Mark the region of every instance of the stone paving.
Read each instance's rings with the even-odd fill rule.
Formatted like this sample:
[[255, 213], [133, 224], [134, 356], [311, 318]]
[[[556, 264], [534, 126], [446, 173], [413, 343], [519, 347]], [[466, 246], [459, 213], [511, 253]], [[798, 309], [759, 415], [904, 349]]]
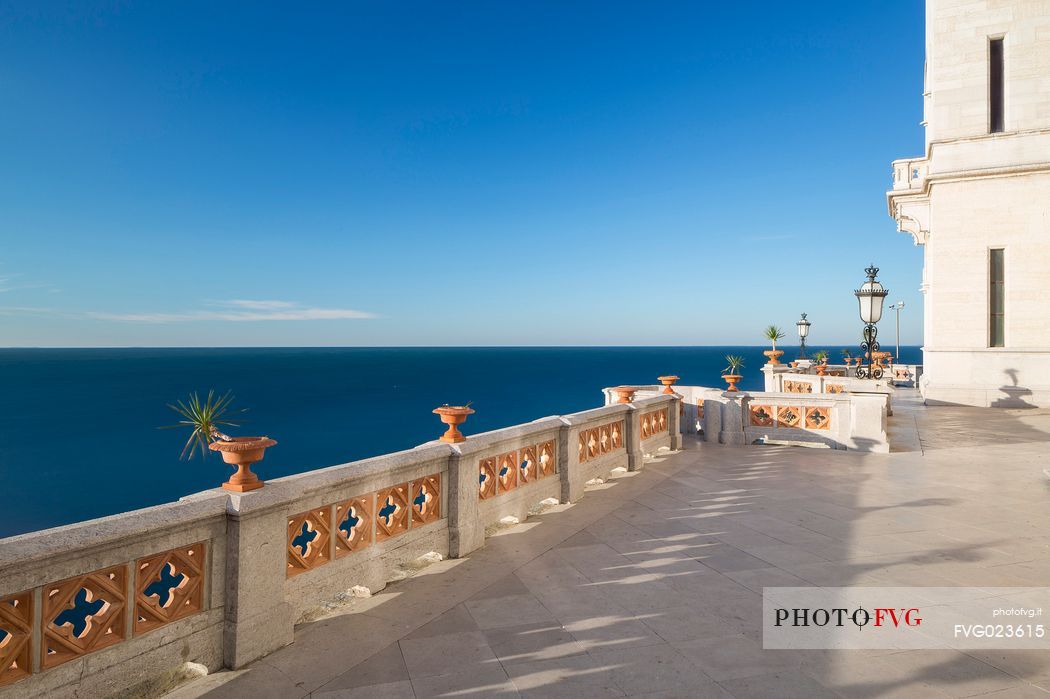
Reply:
[[725, 447], [688, 440], [684, 451], [654, 460], [644, 470], [591, 489], [577, 505], [558, 507], [488, 539], [486, 547], [466, 559], [444, 561], [353, 606], [353, 611], [299, 627], [295, 643], [237, 672], [221, 672], [176, 690], [170, 697], [312, 697], [320, 699], [363, 697], [643, 696], [660, 697], [1050, 697], [1050, 653], [1039, 651], [763, 651], [760, 620], [762, 586], [1050, 586], [1050, 482], [1042, 472], [1049, 464], [1050, 412], [920, 407], [916, 399], [897, 401], [891, 427], [899, 449], [886, 456], [789, 447]]

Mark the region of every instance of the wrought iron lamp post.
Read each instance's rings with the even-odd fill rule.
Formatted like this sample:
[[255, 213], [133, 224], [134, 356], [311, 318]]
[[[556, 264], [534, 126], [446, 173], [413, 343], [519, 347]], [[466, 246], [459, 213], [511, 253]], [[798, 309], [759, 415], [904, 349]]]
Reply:
[[896, 311], [896, 350], [895, 361], [900, 362], [900, 336], [899, 332], [900, 312], [905, 306], [904, 301], [900, 301], [890, 305], [888, 309]]
[[807, 314], [802, 312], [801, 318], [796, 324], [800, 341], [800, 347], [797, 359], [805, 359], [806, 339], [808, 335], [811, 324], [807, 319]]
[[877, 330], [876, 326], [882, 315], [884, 300], [889, 292], [876, 279], [879, 269], [873, 265], [865, 269], [868, 279], [861, 287], [854, 292], [858, 300], [860, 316], [865, 325], [863, 332], [863, 341], [860, 346], [864, 351], [864, 356], [868, 361], [866, 367], [858, 363], [855, 374], [859, 378], [881, 379], [883, 375], [882, 367], [875, 360], [874, 354], [879, 351], [880, 347], [877, 341]]

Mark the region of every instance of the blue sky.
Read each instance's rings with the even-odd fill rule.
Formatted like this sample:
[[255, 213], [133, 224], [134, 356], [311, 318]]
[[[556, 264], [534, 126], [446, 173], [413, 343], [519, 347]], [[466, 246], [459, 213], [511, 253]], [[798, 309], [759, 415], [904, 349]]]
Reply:
[[894, 300], [904, 300], [902, 343], [921, 342], [921, 253], [885, 213], [891, 159], [921, 154], [922, 0], [846, 3], [397, 2], [302, 5], [255, 3], [6, 3], [0, 7], [0, 133], [0, 346], [450, 345], [761, 344], [760, 329], [771, 321], [792, 328], [801, 311], [809, 312], [814, 345], [852, 343], [860, 333], [853, 290], [873, 260]]

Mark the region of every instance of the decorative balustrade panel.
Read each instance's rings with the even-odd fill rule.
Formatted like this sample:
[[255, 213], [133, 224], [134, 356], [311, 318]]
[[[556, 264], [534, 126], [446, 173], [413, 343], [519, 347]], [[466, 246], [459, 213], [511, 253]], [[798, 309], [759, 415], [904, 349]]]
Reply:
[[772, 406], [757, 404], [749, 405], [750, 409], [750, 423], [752, 426], [765, 427], [772, 427], [774, 423], [773, 410]]
[[441, 474], [434, 474], [412, 482], [411, 486], [412, 506], [412, 524], [427, 524], [440, 519], [441, 501]]
[[840, 394], [845, 392], [845, 385], [841, 384], [831, 383], [826, 383], [824, 387], [824, 392], [828, 394]]
[[41, 665], [44, 670], [121, 642], [125, 639], [124, 611], [126, 603], [127, 569], [123, 564], [45, 586], [43, 594]]
[[662, 433], [667, 432], [668, 428], [668, 408], [662, 408], [657, 410], [651, 411], [640, 416], [641, 436], [642, 440], [657, 436]]
[[536, 452], [537, 448], [536, 445], [520, 449], [519, 460], [519, 471], [518, 476], [519, 482], [523, 485], [537, 480], [537, 459]]
[[31, 591], [0, 598], [0, 686], [15, 682], [31, 674], [31, 629], [33, 621], [33, 596]]
[[783, 391], [789, 393], [804, 393], [808, 394], [813, 392], [813, 386], [810, 382], [785, 380], [783, 383]]
[[623, 419], [579, 432], [579, 463], [584, 463], [615, 451], [624, 447], [624, 424]]
[[538, 445], [538, 478], [545, 478], [556, 473], [556, 462], [555, 457], [556, 451], [556, 443], [553, 439]]
[[483, 500], [509, 492], [552, 475], [556, 473], [555, 440], [550, 440], [500, 454], [494, 457], [479, 460], [479, 499]]
[[807, 407], [805, 410], [805, 424], [806, 428], [816, 430], [825, 430], [829, 429], [831, 424], [830, 409], [825, 407]]
[[793, 429], [826, 430], [830, 428], [831, 420], [831, 409], [827, 407], [808, 407], [785, 405], [750, 404], [749, 409], [749, 426], [754, 427]]
[[339, 558], [367, 547], [372, 543], [372, 531], [375, 494], [371, 493], [336, 505], [336, 529], [335, 533], [336, 541], [336, 557]]
[[[413, 481], [356, 497], [346, 501], [314, 509], [289, 518], [288, 522], [287, 577], [291, 577], [326, 564], [330, 559], [329, 547], [334, 537], [335, 558], [341, 558], [408, 531], [410, 523], [416, 526], [432, 523], [441, 519], [441, 473], [435, 473]], [[494, 487], [495, 479], [491, 470], [487, 478], [482, 470], [482, 490], [487, 480]]]
[[482, 459], [479, 463], [479, 499], [487, 499], [496, 495], [497, 471], [496, 464], [498, 459], [494, 458]]
[[783, 428], [800, 428], [803, 414], [801, 408], [793, 406], [778, 406], [776, 413], [777, 421], [777, 426]]
[[376, 528], [376, 541], [380, 542], [407, 531], [409, 515], [409, 484], [406, 483], [382, 490], [377, 493]]
[[499, 495], [510, 491], [517, 487], [518, 477], [518, 463], [516, 451], [511, 451], [498, 456], [496, 461], [497, 473], [497, 491]]
[[288, 518], [287, 547], [287, 577], [292, 577], [325, 564], [331, 559], [329, 550], [331, 526], [330, 507], [326, 506], [295, 515]]
[[138, 560], [136, 564], [134, 633], [138, 635], [198, 612], [203, 609], [205, 570], [205, 542], [200, 542], [192, 545], [171, 550]]

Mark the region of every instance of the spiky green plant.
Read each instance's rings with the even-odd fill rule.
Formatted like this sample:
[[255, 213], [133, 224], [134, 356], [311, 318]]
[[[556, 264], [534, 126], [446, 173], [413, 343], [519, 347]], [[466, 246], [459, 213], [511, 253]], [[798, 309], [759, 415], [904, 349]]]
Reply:
[[763, 337], [772, 342], [773, 351], [776, 351], [776, 342], [785, 337], [785, 333], [777, 326], [771, 324], [764, 329], [763, 333]]
[[245, 412], [244, 408], [236, 411], [231, 409], [233, 398], [231, 391], [217, 398], [213, 390], [209, 390], [206, 399], [202, 401], [196, 392], [192, 392], [186, 401], [178, 401], [167, 406], [183, 418], [177, 424], [162, 427], [162, 429], [180, 429], [189, 428], [191, 431], [179, 459], [192, 459], [195, 452], [199, 451], [203, 459], [207, 456], [209, 443], [217, 440], [232, 441], [232, 438], [220, 431], [219, 427], [238, 427], [240, 423], [228, 420], [227, 416]]
[[744, 367], [744, 357], [737, 355], [726, 355], [725, 359], [728, 365], [723, 371], [723, 375], [736, 375], [740, 368]]
[[852, 358], [851, 350], [847, 349], [842, 349], [841, 353], [844, 359], [848, 360]]
[[825, 350], [819, 350], [814, 352], [812, 356], [814, 361], [817, 363], [825, 363], [828, 358], [828, 352]]

